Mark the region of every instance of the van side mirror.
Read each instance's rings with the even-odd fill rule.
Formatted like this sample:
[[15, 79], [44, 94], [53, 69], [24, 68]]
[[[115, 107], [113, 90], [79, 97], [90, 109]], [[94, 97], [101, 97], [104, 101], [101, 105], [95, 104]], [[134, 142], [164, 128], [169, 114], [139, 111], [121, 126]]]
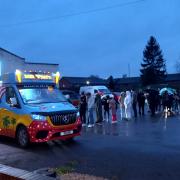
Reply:
[[18, 107], [17, 99], [14, 97], [12, 98], [10, 98], [10, 105], [13, 107]]
[[65, 97], [68, 101], [70, 99], [70, 95], [68, 93], [66, 96], [65, 94]]

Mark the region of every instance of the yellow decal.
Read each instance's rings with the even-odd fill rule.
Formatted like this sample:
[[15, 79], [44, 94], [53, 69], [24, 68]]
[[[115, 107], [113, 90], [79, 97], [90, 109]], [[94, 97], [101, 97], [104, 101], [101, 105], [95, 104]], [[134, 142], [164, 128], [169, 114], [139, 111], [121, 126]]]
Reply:
[[16, 73], [15, 71], [17, 81], [20, 83], [22, 82], [22, 74], [20, 70], [16, 70]]

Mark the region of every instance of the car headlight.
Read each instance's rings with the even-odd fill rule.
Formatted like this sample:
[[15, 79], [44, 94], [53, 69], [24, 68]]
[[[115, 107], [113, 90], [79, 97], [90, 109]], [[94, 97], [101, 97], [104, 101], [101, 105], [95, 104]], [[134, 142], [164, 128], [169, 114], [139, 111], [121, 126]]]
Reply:
[[32, 114], [31, 117], [33, 120], [42, 121], [46, 121], [47, 119], [47, 117], [45, 116], [40, 115], [36, 114]]

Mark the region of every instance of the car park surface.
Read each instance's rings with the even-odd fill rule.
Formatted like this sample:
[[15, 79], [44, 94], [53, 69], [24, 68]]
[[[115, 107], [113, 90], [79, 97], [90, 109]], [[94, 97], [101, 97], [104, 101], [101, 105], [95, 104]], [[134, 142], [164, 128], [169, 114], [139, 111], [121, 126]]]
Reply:
[[69, 162], [76, 162], [75, 172], [77, 172], [95, 175], [97, 176], [106, 177], [110, 179], [135, 179], [139, 180], [144, 179], [179, 179], [180, 175], [180, 130], [179, 132], [180, 124], [180, 116], [169, 117], [166, 119], [160, 115], [152, 119], [148, 114], [146, 116], [135, 119], [131, 121], [121, 121], [115, 124], [104, 122], [102, 126], [97, 125], [93, 128], [83, 128], [82, 136], [77, 138], [73, 143], [66, 143], [59, 141], [53, 141], [48, 143], [36, 144], [31, 145], [28, 149], [20, 149], [12, 139], [7, 139], [3, 137], [0, 138], [0, 163], [23, 169], [32, 171], [40, 168], [49, 167], [59, 167]]

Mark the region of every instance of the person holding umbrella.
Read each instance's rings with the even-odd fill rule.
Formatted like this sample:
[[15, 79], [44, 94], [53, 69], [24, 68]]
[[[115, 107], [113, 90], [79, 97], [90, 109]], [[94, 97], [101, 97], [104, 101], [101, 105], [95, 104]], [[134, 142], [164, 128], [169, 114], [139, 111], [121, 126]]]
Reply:
[[160, 94], [162, 97], [163, 110], [165, 111], [167, 108], [169, 112], [171, 112], [173, 103], [173, 95], [175, 92], [176, 91], [171, 88], [164, 88], [160, 90]]

